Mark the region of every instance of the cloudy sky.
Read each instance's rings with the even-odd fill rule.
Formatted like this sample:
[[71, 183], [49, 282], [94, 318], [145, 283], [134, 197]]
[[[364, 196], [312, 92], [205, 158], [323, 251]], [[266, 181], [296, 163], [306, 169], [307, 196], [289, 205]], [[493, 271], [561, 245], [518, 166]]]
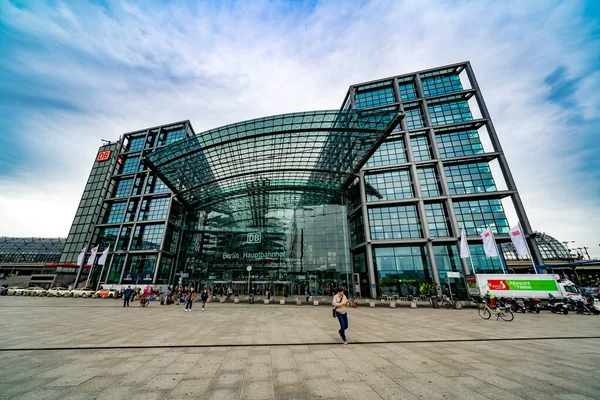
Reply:
[[598, 1], [362, 1], [224, 2], [138, 1], [52, 1], [46, 2], [7, 0], [0, 2], [0, 213], [0, 236], [66, 236], [101, 139], [115, 140], [124, 132], [189, 118], [197, 132], [250, 118], [295, 111], [338, 108], [351, 84], [467, 60], [471, 61], [534, 229], [564, 240], [575, 240], [574, 247], [589, 246], [593, 255], [600, 257], [600, 32], [600, 6]]

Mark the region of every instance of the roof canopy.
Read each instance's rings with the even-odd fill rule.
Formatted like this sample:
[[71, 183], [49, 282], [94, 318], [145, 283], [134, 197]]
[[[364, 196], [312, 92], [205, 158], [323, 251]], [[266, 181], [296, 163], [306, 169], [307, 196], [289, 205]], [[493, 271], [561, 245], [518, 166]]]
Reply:
[[317, 111], [278, 115], [241, 122], [206, 131], [167, 146], [148, 155], [144, 161], [178, 196], [188, 206], [216, 210], [229, 213], [244, 210], [252, 210], [255, 223], [268, 208], [280, 208], [327, 204], [335, 198], [340, 199], [342, 189], [398, 124], [403, 116], [395, 106], [383, 109], [360, 111]]

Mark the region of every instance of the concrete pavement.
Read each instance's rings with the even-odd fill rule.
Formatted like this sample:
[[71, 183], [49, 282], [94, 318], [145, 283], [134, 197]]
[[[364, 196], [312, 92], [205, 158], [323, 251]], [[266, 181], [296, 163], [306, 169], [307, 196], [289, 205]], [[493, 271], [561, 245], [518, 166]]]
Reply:
[[[349, 346], [342, 345], [337, 335], [338, 326], [328, 306], [210, 304], [204, 313], [196, 303], [193, 312], [185, 313], [182, 306], [161, 307], [157, 302], [144, 309], [135, 304], [126, 309], [119, 300], [94, 299], [0, 297], [0, 399], [137, 399], [316, 399], [331, 398], [370, 399], [600, 399], [600, 382], [597, 371], [600, 360], [600, 338], [571, 339], [576, 336], [599, 337], [600, 316], [556, 315], [548, 313], [517, 315], [513, 322], [482, 320], [475, 309], [456, 310], [360, 308], [350, 310]], [[535, 339], [510, 341], [498, 340], [508, 338]]]

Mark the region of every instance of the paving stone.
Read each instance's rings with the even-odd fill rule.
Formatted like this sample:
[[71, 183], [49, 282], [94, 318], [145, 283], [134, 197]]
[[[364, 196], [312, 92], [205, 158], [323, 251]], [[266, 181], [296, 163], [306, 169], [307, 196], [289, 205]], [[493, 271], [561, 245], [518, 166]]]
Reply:
[[264, 380], [260, 381], [244, 381], [242, 388], [240, 397], [241, 399], [256, 400], [269, 400], [274, 399], [274, 386], [272, 380]]
[[174, 389], [168, 395], [167, 399], [201, 399], [206, 391], [210, 384], [211, 379], [191, 379], [180, 381]]

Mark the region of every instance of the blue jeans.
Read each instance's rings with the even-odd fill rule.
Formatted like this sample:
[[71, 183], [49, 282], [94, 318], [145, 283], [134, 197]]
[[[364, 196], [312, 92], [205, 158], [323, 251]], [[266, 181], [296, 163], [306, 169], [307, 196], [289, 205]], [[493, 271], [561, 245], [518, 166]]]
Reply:
[[205, 308], [206, 300], [202, 300], [202, 309], [204, 309]]
[[346, 340], [345, 331], [348, 327], [348, 315], [346, 314], [342, 314], [336, 311], [336, 315], [340, 324], [340, 330], [338, 331], [343, 340]]

